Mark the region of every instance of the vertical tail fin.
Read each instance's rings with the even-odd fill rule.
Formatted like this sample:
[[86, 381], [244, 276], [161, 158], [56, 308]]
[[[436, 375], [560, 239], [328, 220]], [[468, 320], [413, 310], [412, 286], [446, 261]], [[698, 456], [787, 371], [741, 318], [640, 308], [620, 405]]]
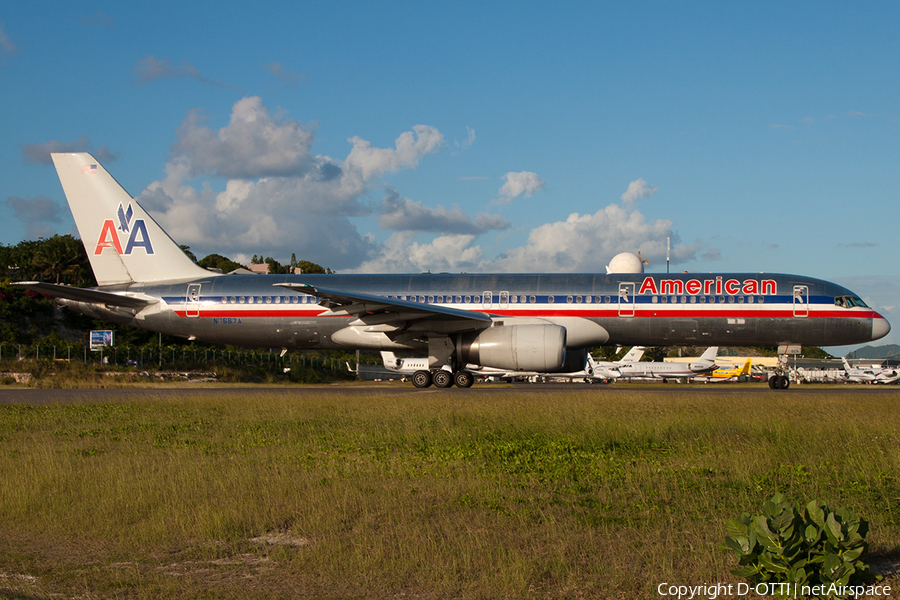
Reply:
[[194, 263], [166, 233], [100, 164], [94, 157], [87, 153], [53, 153], [51, 155], [97, 281], [100, 286], [121, 283], [184, 280], [215, 275]]
[[384, 367], [390, 370], [397, 370], [397, 361], [396, 357], [394, 353], [389, 351], [380, 351]]
[[645, 347], [639, 346], [634, 346], [617, 362], [622, 363], [639, 362], [644, 354]]
[[709, 348], [701, 355], [700, 360], [703, 361], [707, 361], [714, 362], [717, 356], [718, 348], [714, 346]]

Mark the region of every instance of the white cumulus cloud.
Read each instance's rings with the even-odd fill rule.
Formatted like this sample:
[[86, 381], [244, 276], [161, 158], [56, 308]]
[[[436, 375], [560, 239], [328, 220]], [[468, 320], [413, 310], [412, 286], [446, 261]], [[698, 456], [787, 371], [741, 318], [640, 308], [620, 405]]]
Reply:
[[672, 239], [672, 262], [676, 264], [698, 259], [715, 260], [719, 253], [718, 249], [705, 247], [702, 243], [682, 244], [673, 229], [672, 221], [664, 219], [648, 222], [644, 215], [632, 205], [613, 203], [592, 214], [571, 213], [565, 220], [543, 224], [531, 230], [526, 244], [508, 250], [495, 258], [483, 258], [483, 248], [476, 243], [477, 237], [473, 235], [440, 236], [429, 243], [414, 242], [415, 233], [397, 233], [379, 249], [379, 253], [355, 270], [361, 272], [471, 271], [478, 272], [605, 272], [605, 267], [616, 254], [624, 251], [639, 252], [653, 264], [663, 265], [666, 257], [667, 237]]
[[522, 172], [510, 172], [503, 176], [507, 180], [499, 190], [500, 197], [499, 200], [502, 203], [509, 203], [515, 198], [521, 195], [528, 197], [545, 188], [545, 182], [536, 173], [524, 171]]
[[396, 190], [387, 185], [388, 193], [383, 199], [378, 220], [382, 229], [401, 231], [426, 231], [457, 234], [479, 234], [492, 230], [501, 230], [510, 228], [512, 224], [499, 215], [480, 213], [474, 220], [458, 207], [450, 210], [440, 206], [433, 208], [425, 206], [420, 202], [400, 197]]
[[402, 168], [412, 168], [416, 166], [421, 158], [440, 149], [443, 142], [443, 135], [435, 128], [424, 125], [415, 125], [412, 132], [404, 132], [395, 140], [395, 149], [387, 148], [375, 148], [367, 141], [357, 136], [352, 137], [348, 141], [354, 145], [345, 162], [346, 166], [361, 173], [363, 180], [367, 181], [381, 176], [389, 172], [394, 172]]
[[[415, 166], [425, 155], [439, 150], [443, 136], [436, 128], [420, 125], [398, 136], [395, 148], [377, 148], [357, 136], [350, 140], [352, 146], [346, 159], [340, 160], [313, 153], [314, 131], [285, 116], [273, 114], [258, 97], [245, 97], [234, 104], [228, 125], [217, 130], [208, 127], [200, 111], [191, 111], [180, 128], [163, 179], [148, 185], [140, 199], [177, 243], [190, 245], [199, 256], [212, 252], [236, 255], [262, 254], [285, 260], [292, 253], [338, 270], [357, 266], [378, 251], [370, 237], [361, 234], [350, 218], [370, 214], [373, 210], [362, 201], [383, 174]], [[219, 176], [228, 178], [222, 191], [215, 191], [209, 182], [194, 182], [204, 176]], [[465, 216], [448, 210], [446, 214], [463, 224]], [[469, 221], [477, 230], [479, 219]]]
[[640, 199], [651, 196], [658, 191], [657, 187], [649, 185], [644, 179], [640, 178], [630, 183], [627, 190], [621, 197], [624, 202], [633, 203]]

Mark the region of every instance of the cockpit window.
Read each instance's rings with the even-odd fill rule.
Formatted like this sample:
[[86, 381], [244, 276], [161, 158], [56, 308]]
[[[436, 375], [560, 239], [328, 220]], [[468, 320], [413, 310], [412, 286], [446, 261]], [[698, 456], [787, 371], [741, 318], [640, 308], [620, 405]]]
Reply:
[[865, 302], [861, 299], [857, 297], [853, 296], [842, 296], [840, 297], [835, 297], [834, 302], [836, 306], [847, 308], [859, 307], [868, 308]]

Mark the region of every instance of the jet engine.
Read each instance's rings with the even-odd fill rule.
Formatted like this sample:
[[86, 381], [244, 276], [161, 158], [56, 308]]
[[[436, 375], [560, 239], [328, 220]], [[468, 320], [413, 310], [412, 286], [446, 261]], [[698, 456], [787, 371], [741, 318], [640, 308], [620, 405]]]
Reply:
[[566, 352], [566, 328], [557, 325], [547, 324], [523, 324], [521, 325], [495, 326], [476, 333], [460, 334], [455, 345], [460, 362], [518, 371], [555, 372], [565, 364]]

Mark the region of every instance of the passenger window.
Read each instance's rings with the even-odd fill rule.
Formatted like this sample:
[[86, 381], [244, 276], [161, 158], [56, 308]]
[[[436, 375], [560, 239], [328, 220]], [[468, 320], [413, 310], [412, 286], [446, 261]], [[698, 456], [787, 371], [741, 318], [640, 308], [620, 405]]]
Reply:
[[536, 303], [536, 296], [534, 295], [530, 295], [529, 298], [529, 303]]

